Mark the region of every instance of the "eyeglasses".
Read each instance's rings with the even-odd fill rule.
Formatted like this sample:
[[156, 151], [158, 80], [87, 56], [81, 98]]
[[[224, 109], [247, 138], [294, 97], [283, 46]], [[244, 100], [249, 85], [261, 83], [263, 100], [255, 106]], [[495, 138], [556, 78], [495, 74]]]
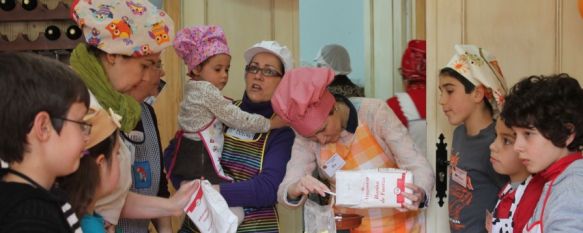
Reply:
[[245, 71], [252, 74], [256, 74], [260, 71], [261, 71], [262, 75], [266, 77], [281, 77], [282, 75], [281, 73], [273, 69], [267, 68], [261, 68], [257, 66], [253, 65], [248, 65], [245, 67]]
[[65, 118], [59, 117], [54, 117], [53, 119], [64, 121], [66, 121], [78, 124], [81, 128], [82, 132], [85, 136], [89, 136], [91, 132], [92, 125], [85, 122], [73, 120]]

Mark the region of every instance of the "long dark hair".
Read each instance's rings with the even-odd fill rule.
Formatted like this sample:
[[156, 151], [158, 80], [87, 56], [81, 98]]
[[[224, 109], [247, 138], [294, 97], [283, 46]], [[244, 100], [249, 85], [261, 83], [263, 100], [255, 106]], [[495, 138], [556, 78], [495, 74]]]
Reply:
[[85, 215], [89, 206], [94, 200], [97, 187], [101, 181], [100, 178], [99, 168], [95, 161], [98, 157], [98, 156], [103, 154], [106, 159], [108, 166], [111, 166], [114, 148], [118, 142], [118, 130], [116, 130], [108, 137], [88, 150], [88, 152], [81, 158], [78, 170], [67, 176], [60, 178], [59, 182], [59, 186], [68, 194], [69, 200], [77, 216], [81, 217]]

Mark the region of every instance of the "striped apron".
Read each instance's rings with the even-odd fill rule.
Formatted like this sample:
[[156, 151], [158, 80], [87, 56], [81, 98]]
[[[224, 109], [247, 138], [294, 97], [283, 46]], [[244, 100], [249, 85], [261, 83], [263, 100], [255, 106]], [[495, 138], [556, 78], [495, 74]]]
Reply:
[[[227, 176], [234, 178], [235, 182], [249, 180], [261, 172], [264, 153], [268, 138], [270, 133], [255, 134], [252, 139], [242, 139], [232, 135], [228, 129], [225, 134], [222, 158], [221, 163]], [[271, 207], [257, 208], [252, 208], [244, 207], [245, 216], [244, 220], [238, 228], [237, 232], [279, 232], [278, 219], [275, 205]]]

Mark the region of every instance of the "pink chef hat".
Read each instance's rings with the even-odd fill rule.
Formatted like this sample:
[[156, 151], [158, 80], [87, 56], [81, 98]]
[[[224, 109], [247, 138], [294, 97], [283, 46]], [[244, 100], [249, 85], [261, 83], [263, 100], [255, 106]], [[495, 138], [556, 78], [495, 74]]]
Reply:
[[225, 35], [221, 27], [212, 25], [208, 26], [204, 25], [202, 26], [195, 26], [182, 29], [176, 35], [174, 42], [174, 47], [179, 57], [183, 59], [188, 67], [188, 71], [191, 72], [195, 67], [214, 55], [221, 54], [225, 54], [230, 55], [230, 54]]
[[333, 107], [335, 100], [333, 96], [327, 89], [328, 85], [333, 81], [335, 75], [332, 69], [326, 68], [297, 68], [287, 72], [281, 80], [271, 100], [274, 111], [292, 127], [296, 132], [305, 137], [313, 136], [323, 125]]

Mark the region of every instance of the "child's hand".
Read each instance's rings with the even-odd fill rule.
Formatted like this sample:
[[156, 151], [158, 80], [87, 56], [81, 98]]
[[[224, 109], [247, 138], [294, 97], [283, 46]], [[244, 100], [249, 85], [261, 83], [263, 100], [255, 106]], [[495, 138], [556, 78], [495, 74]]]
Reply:
[[280, 128], [288, 126], [288, 123], [283, 120], [282, 118], [277, 115], [276, 115], [271, 119], [270, 120], [270, 129], [273, 129]]

